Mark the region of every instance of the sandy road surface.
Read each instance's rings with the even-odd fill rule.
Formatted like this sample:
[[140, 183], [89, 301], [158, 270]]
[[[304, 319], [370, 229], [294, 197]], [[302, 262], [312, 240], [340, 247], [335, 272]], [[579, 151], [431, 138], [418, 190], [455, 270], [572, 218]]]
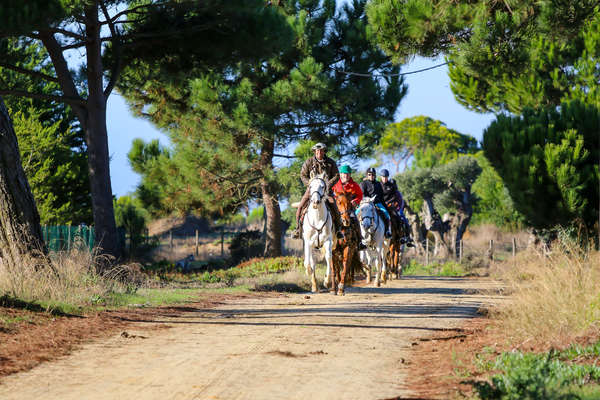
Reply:
[[[279, 399], [381, 399], [409, 395], [403, 385], [410, 377], [410, 369], [402, 363], [416, 338], [439, 334], [445, 329], [458, 327], [466, 318], [470, 318], [482, 304], [493, 302], [494, 298], [478, 294], [473, 289], [493, 288], [497, 284], [483, 279], [439, 278], [403, 278], [380, 288], [365, 287], [350, 288], [344, 297], [328, 294], [293, 294], [276, 297], [259, 297], [234, 300], [214, 309], [191, 308], [180, 317], [164, 315], [152, 324], [137, 323], [127, 330], [129, 337], [118, 335], [104, 341], [92, 343], [63, 359], [41, 365], [31, 371], [6, 377], [0, 383], [0, 399]], [[157, 330], [156, 325], [171, 327]]]

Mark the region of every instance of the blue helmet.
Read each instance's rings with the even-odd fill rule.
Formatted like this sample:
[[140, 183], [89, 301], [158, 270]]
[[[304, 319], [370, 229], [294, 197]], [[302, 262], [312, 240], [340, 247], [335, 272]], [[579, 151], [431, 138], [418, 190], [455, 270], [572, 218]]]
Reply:
[[380, 176], [387, 177], [389, 177], [389, 171], [386, 169], [382, 169], [380, 173]]

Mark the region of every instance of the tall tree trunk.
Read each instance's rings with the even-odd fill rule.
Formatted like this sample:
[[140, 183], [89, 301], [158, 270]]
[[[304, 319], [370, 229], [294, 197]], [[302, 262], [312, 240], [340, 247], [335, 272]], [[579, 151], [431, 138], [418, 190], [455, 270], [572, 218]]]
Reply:
[[463, 194], [463, 198], [461, 204], [457, 213], [458, 221], [456, 229], [455, 250], [455, 254], [458, 258], [460, 246], [460, 243], [465, 233], [473, 213], [473, 209], [471, 191], [470, 186]]
[[21, 256], [34, 250], [46, 252], [41, 231], [39, 214], [32, 193], [22, 166], [17, 140], [10, 117], [1, 97], [0, 100], [0, 262], [9, 267], [17, 267]]
[[274, 189], [274, 185], [269, 181], [269, 176], [272, 169], [272, 162], [274, 150], [274, 144], [272, 140], [264, 139], [262, 144], [261, 159], [261, 165], [263, 172], [263, 178], [261, 182], [261, 188], [263, 203], [265, 208], [266, 228], [264, 257], [276, 257], [282, 255], [281, 238], [282, 233], [281, 226], [281, 212], [277, 194]]
[[445, 259], [449, 254], [449, 249], [443, 235], [444, 234], [443, 223], [433, 204], [433, 199], [429, 197], [424, 199], [423, 209], [425, 228], [432, 233], [436, 240], [435, 247], [436, 245], [436, 254]]
[[423, 227], [418, 214], [413, 211], [407, 204], [404, 209], [406, 217], [409, 222], [411, 228], [411, 232], [415, 246], [415, 252], [419, 255], [423, 255], [425, 250], [423, 244], [425, 239], [425, 235]]
[[120, 248], [114, 213], [112, 191], [110, 177], [108, 138], [106, 123], [106, 97], [104, 93], [103, 68], [101, 54], [100, 27], [98, 16], [98, 6], [94, 5], [86, 9], [86, 31], [88, 40], [86, 45], [88, 97], [87, 102], [87, 119], [85, 127], [85, 134], [87, 147], [89, 175], [96, 240], [96, 245], [102, 249], [102, 253], [118, 258], [120, 257]]

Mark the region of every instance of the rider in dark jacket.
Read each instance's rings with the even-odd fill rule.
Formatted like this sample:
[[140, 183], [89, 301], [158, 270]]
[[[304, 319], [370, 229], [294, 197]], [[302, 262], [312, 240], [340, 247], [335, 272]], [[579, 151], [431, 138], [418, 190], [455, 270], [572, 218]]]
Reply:
[[[326, 152], [327, 148], [325, 144], [321, 143], [317, 143], [312, 148], [316, 156], [310, 158], [305, 161], [301, 169], [301, 180], [307, 188], [301, 200], [296, 212], [297, 228], [291, 233], [293, 238], [301, 238], [301, 219], [304, 209], [310, 198], [309, 184], [312, 178], [324, 172], [327, 186], [326, 193], [331, 196], [333, 194], [332, 189], [333, 185], [339, 180], [340, 176], [336, 162], [332, 159], [326, 156]], [[339, 214], [335, 206], [327, 200], [326, 204], [333, 217], [334, 229], [339, 236], [338, 230], [341, 225]]]
[[386, 230], [385, 235], [387, 238], [391, 237], [391, 221], [389, 213], [384, 205], [384, 194], [382, 186], [380, 182], [376, 180], [376, 172], [374, 168], [367, 168], [367, 178], [360, 183], [361, 191], [362, 189], [364, 197], [376, 197], [373, 201], [376, 207], [382, 211], [386, 218]]
[[[381, 181], [383, 192], [383, 197], [386, 205], [392, 214], [399, 218], [399, 222], [404, 225], [405, 233], [410, 232], [410, 227], [404, 213], [404, 201], [395, 181], [389, 178], [389, 172], [386, 168], [381, 171]], [[401, 239], [407, 243], [409, 247], [412, 247], [412, 242], [409, 236]]]

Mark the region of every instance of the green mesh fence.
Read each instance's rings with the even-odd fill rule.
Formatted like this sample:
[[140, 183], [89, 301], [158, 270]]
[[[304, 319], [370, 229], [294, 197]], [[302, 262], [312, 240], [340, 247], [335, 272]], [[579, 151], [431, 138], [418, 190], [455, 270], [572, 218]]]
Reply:
[[69, 250], [75, 247], [83, 248], [87, 248], [91, 251], [94, 245], [95, 236], [93, 227], [79, 225], [81, 226], [42, 226], [42, 230], [43, 238], [47, 246], [50, 251], [62, 251]]

